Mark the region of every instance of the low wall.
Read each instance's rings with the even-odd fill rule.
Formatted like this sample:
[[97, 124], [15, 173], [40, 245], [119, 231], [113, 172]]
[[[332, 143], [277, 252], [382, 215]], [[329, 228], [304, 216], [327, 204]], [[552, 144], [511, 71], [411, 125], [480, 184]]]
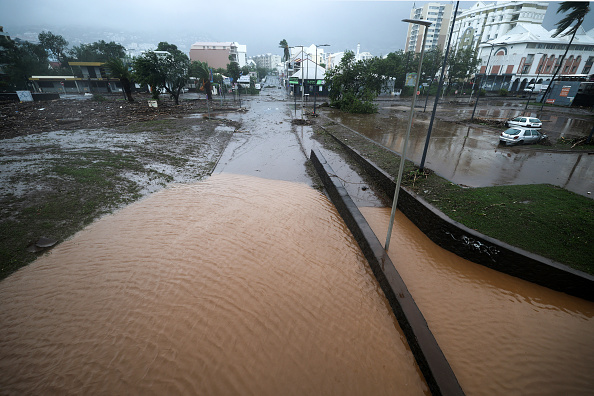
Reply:
[[[58, 93], [32, 93], [33, 101], [45, 101], [50, 100], [59, 99], [60, 97]], [[19, 101], [19, 96], [15, 93], [0, 93], [0, 101]]]
[[408, 343], [420, 369], [433, 395], [460, 395], [464, 394], [451, 368], [422, 315], [402, 279], [371, 228], [336, 176], [330, 176], [335, 174], [322, 155], [313, 149], [310, 158], [332, 201], [358, 243], [383, 291], [407, 339]]
[[[548, 288], [586, 299], [594, 302], [594, 277], [590, 275], [551, 260], [512, 246], [471, 229], [451, 219], [408, 189], [401, 186], [397, 208], [436, 244], [468, 260]], [[367, 173], [374, 181], [378, 188], [389, 197], [393, 197], [395, 190], [395, 183], [389, 175], [368, 161], [357, 151], [330, 134], [352, 157]]]

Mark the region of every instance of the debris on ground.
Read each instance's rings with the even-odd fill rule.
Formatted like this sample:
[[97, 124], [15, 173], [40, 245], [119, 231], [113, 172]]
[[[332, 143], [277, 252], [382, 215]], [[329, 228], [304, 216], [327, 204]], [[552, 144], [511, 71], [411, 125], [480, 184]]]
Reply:
[[[147, 107], [147, 101], [152, 100], [150, 95], [144, 94], [134, 94], [134, 103], [123, 100], [122, 95], [103, 95], [101, 101], [90, 99], [61, 99], [39, 102], [20, 102], [8, 101], [0, 102], [0, 139], [5, 139], [32, 134], [60, 130], [89, 129], [96, 129], [128, 125], [135, 122], [149, 121], [197, 113], [208, 113], [206, 99], [184, 100], [177, 106], [173, 100], [164, 97], [160, 99], [158, 107]], [[212, 101], [210, 105], [210, 113], [235, 110], [237, 106], [234, 102], [220, 103]]]

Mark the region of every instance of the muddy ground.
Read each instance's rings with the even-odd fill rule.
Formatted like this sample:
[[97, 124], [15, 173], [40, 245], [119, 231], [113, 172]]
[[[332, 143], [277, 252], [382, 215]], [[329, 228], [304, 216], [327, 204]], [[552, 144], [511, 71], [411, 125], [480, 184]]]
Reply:
[[[217, 118], [208, 118], [205, 100], [184, 101], [177, 107], [172, 101], [164, 100], [157, 109], [148, 107], [146, 99], [131, 103], [124, 102], [119, 96], [100, 101], [88, 100], [61, 100], [27, 103], [5, 103], [1, 104], [0, 177], [0, 280], [43, 253], [48, 240], [61, 242], [94, 220], [165, 186], [170, 183], [199, 181], [210, 174], [239, 123], [229, 119], [235, 106], [231, 101], [223, 106], [216, 104]], [[48, 238], [39, 244], [41, 238]]]
[[[91, 99], [64, 99], [34, 102], [16, 102], [10, 101], [0, 102], [0, 139], [4, 139], [31, 134], [60, 130], [93, 129], [122, 126], [137, 122], [157, 120], [170, 117], [179, 117], [190, 114], [207, 112], [206, 101], [202, 99], [182, 100], [176, 106], [174, 101], [166, 96], [162, 96], [157, 108], [147, 106], [151, 96], [146, 94], [134, 94], [135, 102], [125, 102], [120, 94], [110, 95], [99, 95]], [[211, 110], [216, 112], [234, 110], [238, 104], [230, 100], [222, 104], [217, 101], [213, 101]]]

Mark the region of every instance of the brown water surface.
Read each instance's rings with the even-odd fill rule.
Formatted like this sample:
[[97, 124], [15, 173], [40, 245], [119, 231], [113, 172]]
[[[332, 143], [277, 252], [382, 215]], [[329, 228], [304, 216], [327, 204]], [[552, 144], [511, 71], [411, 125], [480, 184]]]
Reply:
[[[397, 212], [390, 248], [390, 256], [423, 314], [464, 390], [467, 395], [591, 395], [594, 388], [594, 303], [548, 289], [464, 260], [434, 244], [400, 212]], [[380, 240], [385, 237], [391, 208], [364, 207], [360, 209]]]
[[112, 215], [99, 220], [40, 259], [0, 283], [0, 389], [7, 394], [253, 394], [257, 395], [314, 394], [421, 394], [429, 392], [389, 306], [355, 242], [331, 203], [322, 195], [304, 184], [222, 174], [197, 184], [176, 186], [159, 192]]

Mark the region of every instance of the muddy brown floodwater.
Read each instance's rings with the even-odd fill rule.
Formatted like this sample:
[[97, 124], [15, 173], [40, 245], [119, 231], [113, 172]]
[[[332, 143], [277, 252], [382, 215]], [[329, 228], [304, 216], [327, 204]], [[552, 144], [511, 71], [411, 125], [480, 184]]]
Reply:
[[225, 174], [194, 184], [172, 186], [96, 222], [39, 259], [0, 283], [0, 389], [7, 394], [247, 394], [262, 395], [295, 394], [407, 394], [425, 394], [429, 392], [390, 308], [359, 249], [336, 210], [323, 195], [304, 184]]
[[[510, 395], [514, 394], [553, 395], [592, 395], [594, 382], [594, 303], [545, 288], [467, 261], [435, 245], [401, 213], [397, 212], [390, 248], [390, 256], [423, 314], [466, 394], [471, 395]], [[364, 207], [360, 209], [376, 234], [386, 236], [391, 208]]]

